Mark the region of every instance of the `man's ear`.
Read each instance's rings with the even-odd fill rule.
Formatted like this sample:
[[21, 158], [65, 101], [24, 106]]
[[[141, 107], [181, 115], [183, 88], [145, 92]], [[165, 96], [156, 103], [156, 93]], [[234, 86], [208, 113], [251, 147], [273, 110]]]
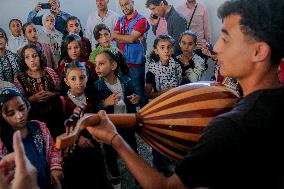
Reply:
[[257, 62], [262, 61], [263, 61], [269, 57], [271, 52], [271, 47], [265, 42], [257, 42], [253, 45], [255, 45], [254, 50], [253, 60]]

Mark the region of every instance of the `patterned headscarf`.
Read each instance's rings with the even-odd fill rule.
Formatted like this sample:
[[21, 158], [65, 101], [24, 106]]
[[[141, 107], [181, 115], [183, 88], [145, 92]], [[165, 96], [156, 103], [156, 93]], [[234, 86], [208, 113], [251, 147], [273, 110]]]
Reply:
[[21, 93], [17, 88], [13, 87], [5, 87], [0, 89], [0, 111], [2, 112], [3, 105], [8, 101], [14, 97], [21, 96], [19, 97], [23, 97]]

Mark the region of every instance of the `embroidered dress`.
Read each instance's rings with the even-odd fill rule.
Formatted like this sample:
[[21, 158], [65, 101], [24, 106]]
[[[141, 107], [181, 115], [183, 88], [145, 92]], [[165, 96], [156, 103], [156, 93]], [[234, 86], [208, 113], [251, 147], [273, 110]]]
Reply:
[[[53, 138], [63, 133], [64, 133], [65, 129], [63, 125], [64, 121], [62, 114], [63, 114], [62, 109], [62, 103], [60, 97], [56, 95], [56, 96], [48, 98], [46, 101], [40, 102], [31, 103], [31, 109], [29, 115], [31, 119], [36, 119], [45, 122], [51, 133]], [[45, 91], [56, 92], [59, 87], [60, 82], [58, 76], [51, 68], [45, 67], [42, 76], [39, 78], [35, 78], [31, 77], [25, 72], [18, 74], [15, 80], [15, 84], [27, 98], [43, 90]]]
[[[59, 151], [55, 148], [53, 140], [45, 124], [36, 120], [29, 121], [27, 126], [28, 128], [28, 136], [22, 140], [23, 142], [27, 157], [31, 161], [32, 165], [36, 167], [38, 172], [38, 184], [41, 189], [46, 189], [50, 182], [49, 174], [50, 176], [50, 171], [55, 170], [62, 170], [62, 163], [59, 156]], [[0, 158], [9, 153], [0, 137]]]
[[22, 70], [22, 65], [19, 57], [15, 54], [8, 50], [6, 50], [6, 54], [4, 56], [0, 56], [0, 80], [7, 81], [12, 83], [14, 82], [14, 78], [16, 74], [20, 73]]
[[195, 82], [199, 81], [202, 75], [205, 70], [205, 66], [204, 59], [203, 59], [195, 53], [193, 56], [186, 65], [183, 63], [182, 62], [182, 57], [183, 55], [181, 54], [176, 57], [177, 61], [178, 59], [182, 69], [182, 83], [180, 84], [187, 84], [185, 83]]

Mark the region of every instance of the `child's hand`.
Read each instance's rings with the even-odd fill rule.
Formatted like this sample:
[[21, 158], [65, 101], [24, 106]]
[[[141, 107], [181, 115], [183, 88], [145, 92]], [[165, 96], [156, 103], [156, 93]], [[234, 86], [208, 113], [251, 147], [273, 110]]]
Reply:
[[94, 146], [91, 142], [91, 140], [83, 136], [80, 136], [79, 139], [78, 146], [83, 149], [86, 148], [93, 148]]
[[31, 102], [42, 102], [47, 100], [48, 96], [47, 96], [45, 91], [41, 91], [29, 97], [28, 100]]
[[105, 99], [104, 103], [104, 107], [112, 106], [113, 105], [117, 104], [120, 100], [120, 95], [119, 97], [118, 93], [114, 93], [111, 95], [106, 99]]
[[138, 104], [138, 103], [140, 99], [140, 97], [138, 95], [134, 94], [126, 97], [128, 98], [126, 99], [130, 99], [128, 100], [133, 104]]

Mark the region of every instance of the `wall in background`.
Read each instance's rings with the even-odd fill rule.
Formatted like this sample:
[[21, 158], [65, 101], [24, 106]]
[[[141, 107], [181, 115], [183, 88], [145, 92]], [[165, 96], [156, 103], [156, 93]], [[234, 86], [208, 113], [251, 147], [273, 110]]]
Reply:
[[[24, 23], [26, 22], [27, 16], [30, 10], [34, 8], [38, 0], [1, 0], [1, 5], [0, 10], [1, 14], [0, 21], [0, 26], [8, 33], [10, 33], [8, 26], [9, 20], [13, 18], [18, 18]], [[86, 21], [89, 13], [97, 8], [96, 7], [95, 0], [80, 0], [82, 1], [74, 0], [61, 0], [61, 9], [64, 11], [76, 16], [80, 18], [83, 28], [85, 27]], [[202, 2], [208, 7], [211, 26], [212, 30], [213, 42], [215, 42], [218, 36], [221, 25], [220, 21], [217, 17], [217, 9], [221, 3], [226, 0], [197, 0], [198, 2]], [[149, 10], [145, 8], [145, 4], [146, 0], [135, 0], [135, 8], [138, 9], [141, 14], [148, 18]], [[122, 14], [117, 0], [109, 0], [109, 8], [115, 11], [120, 14]], [[152, 44], [154, 36], [150, 30], [148, 37], [148, 49], [151, 49]], [[186, 0], [168, 0], [169, 4], [177, 5]], [[48, 0], [41, 0], [41, 2], [45, 2]]]

